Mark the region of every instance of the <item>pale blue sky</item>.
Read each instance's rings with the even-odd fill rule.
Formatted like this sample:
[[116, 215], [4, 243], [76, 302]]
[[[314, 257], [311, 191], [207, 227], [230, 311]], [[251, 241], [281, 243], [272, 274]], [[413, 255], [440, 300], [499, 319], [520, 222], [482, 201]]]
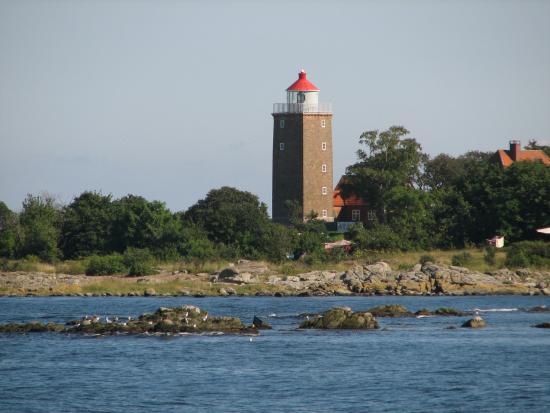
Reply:
[[16, 210], [27, 193], [50, 192], [66, 203], [84, 190], [100, 190], [118, 197], [130, 193], [164, 201], [173, 210], [184, 210], [213, 188], [228, 185], [253, 192], [269, 205], [271, 201], [272, 102], [284, 102], [285, 92], [302, 66], [321, 91], [321, 101], [332, 102], [334, 115], [335, 181], [354, 160], [360, 132], [399, 124], [408, 128], [430, 155], [444, 152], [456, 155], [472, 149], [491, 150], [506, 146], [509, 138], [550, 140], [550, 1], [398, 1], [318, 2], [50, 1], [0, 0], [0, 199]]

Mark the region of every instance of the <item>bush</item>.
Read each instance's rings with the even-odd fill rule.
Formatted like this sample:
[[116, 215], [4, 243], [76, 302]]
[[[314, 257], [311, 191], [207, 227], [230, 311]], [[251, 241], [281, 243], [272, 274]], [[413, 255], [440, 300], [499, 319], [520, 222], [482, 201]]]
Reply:
[[427, 264], [425, 263], [430, 262], [435, 263], [435, 259], [433, 256], [429, 255], [422, 255], [419, 260], [419, 263], [422, 265]]
[[506, 261], [506, 265], [510, 267], [525, 267], [529, 266], [542, 267], [550, 267], [550, 243], [542, 241], [523, 241], [512, 244], [508, 249]]
[[485, 249], [484, 260], [487, 264], [491, 265], [495, 265], [496, 261], [496, 248], [493, 246], [487, 246]]
[[452, 265], [455, 266], [463, 267], [465, 266], [472, 261], [472, 257], [470, 253], [468, 252], [463, 252], [460, 254], [454, 255], [452, 258]]
[[378, 251], [405, 250], [409, 249], [409, 247], [406, 240], [404, 240], [387, 225], [377, 225], [368, 229], [363, 228], [362, 226], [356, 225], [350, 229], [350, 239], [355, 242], [357, 247], [361, 249]]
[[140, 276], [153, 274], [155, 272], [153, 268], [154, 263], [154, 259], [152, 255], [148, 249], [128, 248], [124, 254], [123, 261], [128, 269], [128, 275], [133, 276]]
[[85, 270], [85, 275], [104, 275], [123, 274], [127, 272], [127, 267], [126, 267], [122, 256], [118, 254], [111, 254], [113, 255], [101, 256], [92, 256], [89, 260]]

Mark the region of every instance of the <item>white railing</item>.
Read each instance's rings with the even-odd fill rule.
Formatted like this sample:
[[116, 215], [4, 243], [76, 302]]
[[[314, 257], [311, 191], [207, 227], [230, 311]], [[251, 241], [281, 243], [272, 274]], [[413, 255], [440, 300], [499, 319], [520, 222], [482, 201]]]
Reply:
[[286, 113], [332, 113], [331, 103], [318, 103], [314, 104], [302, 103], [273, 103], [273, 114]]

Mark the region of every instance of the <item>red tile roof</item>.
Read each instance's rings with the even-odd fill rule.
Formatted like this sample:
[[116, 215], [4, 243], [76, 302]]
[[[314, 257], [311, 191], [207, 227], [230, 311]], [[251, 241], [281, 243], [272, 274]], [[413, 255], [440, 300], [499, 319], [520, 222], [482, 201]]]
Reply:
[[299, 74], [299, 79], [286, 89], [288, 91], [319, 91], [319, 89], [307, 79], [307, 75], [305, 71], [302, 69]]
[[[523, 150], [521, 148], [518, 152], [516, 161], [539, 161], [546, 165], [550, 165], [550, 158], [541, 150]], [[510, 166], [514, 161], [511, 156], [511, 150], [506, 150], [501, 149], [497, 151], [497, 155], [499, 159], [501, 165], [504, 167]]]

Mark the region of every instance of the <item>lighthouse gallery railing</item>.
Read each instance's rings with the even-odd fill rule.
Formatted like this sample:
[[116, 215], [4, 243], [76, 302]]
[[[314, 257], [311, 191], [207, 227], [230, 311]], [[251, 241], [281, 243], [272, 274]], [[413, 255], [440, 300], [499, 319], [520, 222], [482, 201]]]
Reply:
[[319, 103], [315, 104], [301, 103], [273, 103], [273, 114], [286, 113], [332, 113], [331, 103]]

